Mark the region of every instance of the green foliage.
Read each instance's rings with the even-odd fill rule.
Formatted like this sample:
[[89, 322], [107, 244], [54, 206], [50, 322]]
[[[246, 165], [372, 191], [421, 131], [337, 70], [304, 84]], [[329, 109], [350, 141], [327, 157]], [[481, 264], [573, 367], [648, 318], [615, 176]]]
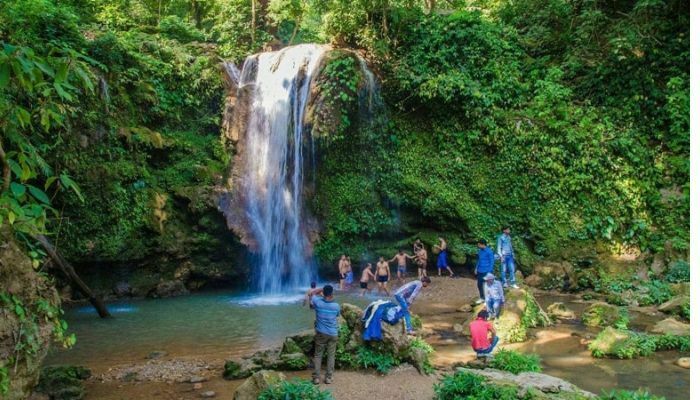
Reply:
[[9, 366], [7, 365], [3, 362], [0, 366], [0, 394], [4, 394], [8, 392], [10, 383], [9, 376]]
[[690, 265], [687, 261], [681, 260], [677, 260], [669, 265], [668, 269], [665, 275], [665, 281], [673, 283], [690, 282]]
[[331, 400], [334, 398], [330, 392], [326, 390], [321, 390], [317, 387], [307, 380], [303, 380], [296, 378], [290, 381], [283, 381], [265, 388], [258, 397], [258, 400]]
[[501, 349], [494, 356], [489, 365], [494, 368], [506, 371], [514, 374], [518, 374], [522, 372], [541, 372], [540, 358], [535, 354], [523, 354], [516, 351]]
[[609, 392], [604, 391], [602, 395], [598, 396], [602, 400], [665, 400], [664, 397], [655, 396], [649, 393], [647, 390], [640, 389], [636, 391], [618, 390], [613, 390]]
[[58, 400], [79, 400], [85, 397], [85, 390], [82, 381], [91, 376], [91, 371], [85, 367], [75, 366], [54, 366], [43, 368], [40, 374], [39, 381], [36, 388], [37, 392], [49, 395], [50, 398]]
[[690, 339], [688, 336], [664, 335], [654, 335], [624, 330], [619, 331], [616, 335], [622, 335], [618, 338], [611, 338], [611, 330], [603, 330], [588, 346], [591, 352], [594, 357], [603, 358], [607, 357], [611, 358], [630, 359], [649, 356], [657, 351], [670, 350], [678, 350], [682, 352], [688, 352], [690, 348]]
[[[431, 362], [429, 356], [435, 352], [435, 351], [431, 345], [427, 343], [424, 339], [420, 338], [413, 338], [409, 346], [409, 354], [413, 350], [419, 350], [423, 352], [427, 356], [423, 362], [420, 369], [425, 372], [429, 374], [435, 371], [435, 368]], [[413, 326], [419, 329], [419, 327]], [[413, 316], [412, 319], [413, 322]]]
[[[458, 372], [452, 375], [447, 375], [438, 383], [434, 385], [435, 394], [434, 399], [437, 400], [508, 400], [516, 398], [521, 398], [516, 387], [503, 387], [489, 384], [485, 382], [485, 378], [468, 372]], [[527, 394], [526, 399], [531, 398]]]
[[374, 348], [365, 346], [360, 346], [356, 352], [357, 364], [364, 369], [373, 369], [382, 374], [387, 374], [392, 368], [397, 366], [400, 364], [400, 360], [392, 355], [390, 352], [380, 351]]

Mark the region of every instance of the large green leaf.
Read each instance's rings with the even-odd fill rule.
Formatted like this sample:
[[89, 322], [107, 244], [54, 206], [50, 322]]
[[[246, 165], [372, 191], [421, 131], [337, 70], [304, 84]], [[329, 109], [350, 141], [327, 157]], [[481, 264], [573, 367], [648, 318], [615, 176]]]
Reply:
[[32, 185], [27, 185], [28, 188], [31, 195], [39, 201], [43, 203], [48, 205], [50, 204], [50, 200], [44, 191]]
[[22, 196], [26, 193], [26, 186], [22, 184], [15, 182], [10, 183], [10, 188], [13, 194], [16, 198], [20, 198]]

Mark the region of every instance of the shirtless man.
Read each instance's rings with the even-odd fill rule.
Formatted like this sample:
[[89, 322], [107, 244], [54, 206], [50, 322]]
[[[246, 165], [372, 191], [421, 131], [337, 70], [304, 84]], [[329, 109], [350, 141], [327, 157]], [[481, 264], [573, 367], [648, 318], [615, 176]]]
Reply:
[[407, 272], [407, 258], [412, 260], [416, 257], [410, 256], [403, 251], [404, 250], [400, 250], [392, 259], [388, 261], [390, 263], [396, 261], [398, 265], [397, 270], [397, 276], [400, 281], [403, 285]]
[[349, 289], [353, 287], [354, 277], [352, 266], [351, 258], [348, 256], [346, 259], [345, 280], [345, 285], [346, 289]]
[[428, 254], [426, 249], [422, 247], [418, 247], [415, 255], [418, 266], [418, 278], [427, 277]]
[[440, 237], [439, 239], [439, 243], [438, 247], [439, 251], [438, 258], [437, 262], [438, 276], [441, 276], [441, 272], [445, 269], [449, 272], [450, 276], [454, 278], [456, 276], [451, 269], [448, 264], [448, 258], [447, 243], [444, 238]]
[[378, 283], [378, 293], [383, 290], [387, 296], [390, 296], [387, 285], [390, 279], [390, 271], [389, 264], [385, 261], [384, 257], [380, 257], [380, 258], [377, 264], [375, 279]]
[[345, 254], [342, 254], [340, 259], [338, 263], [339, 277], [339, 288], [341, 291], [344, 290], [344, 285], [346, 277], [346, 273], [349, 265], [348, 260]]
[[[368, 283], [371, 276], [372, 279], [376, 279], [375, 275], [372, 271], [372, 264], [368, 262], [362, 272], [360, 283], [361, 293], [361, 297], [365, 297], [364, 296], [368, 289]], [[371, 289], [370, 292], [371, 294]]]

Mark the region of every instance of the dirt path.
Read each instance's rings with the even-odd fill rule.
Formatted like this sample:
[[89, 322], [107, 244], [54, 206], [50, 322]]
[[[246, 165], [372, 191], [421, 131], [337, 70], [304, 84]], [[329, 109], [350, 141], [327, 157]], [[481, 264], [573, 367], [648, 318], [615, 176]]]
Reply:
[[[431, 399], [433, 394], [433, 384], [438, 381], [441, 371], [446, 371], [453, 362], [473, 359], [473, 355], [464, 336], [456, 334], [453, 329], [454, 324], [464, 322], [467, 317], [466, 313], [456, 310], [477, 295], [475, 280], [470, 278], [459, 278], [433, 277], [433, 282], [428, 289], [423, 291], [413, 306], [413, 311], [421, 316], [423, 323], [422, 335], [436, 350], [433, 360], [439, 372], [431, 376], [422, 376], [411, 366], [401, 366], [385, 376], [370, 373], [350, 371], [336, 371], [333, 385], [321, 385], [322, 389], [330, 390], [337, 400], [363, 399], [374, 398], [404, 400], [416, 400]], [[87, 399], [114, 400], [132, 400], [141, 399], [164, 400], [186, 400], [201, 399], [202, 392], [215, 391], [217, 399], [231, 399], [234, 391], [243, 381], [226, 381], [221, 376], [225, 356], [219, 359], [207, 358], [207, 363], [213, 367], [202, 374], [207, 380], [197, 385], [190, 383], [169, 383], [145, 381], [139, 382], [101, 382], [95, 378], [86, 384]], [[310, 379], [311, 371], [285, 373], [290, 378]]]

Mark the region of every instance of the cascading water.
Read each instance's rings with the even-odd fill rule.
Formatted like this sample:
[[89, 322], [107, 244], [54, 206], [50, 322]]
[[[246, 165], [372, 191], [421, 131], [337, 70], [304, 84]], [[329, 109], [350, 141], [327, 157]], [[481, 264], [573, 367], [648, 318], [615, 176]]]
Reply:
[[265, 294], [282, 293], [291, 289], [308, 285], [314, 272], [311, 245], [305, 227], [303, 200], [305, 143], [304, 128], [304, 115], [309, 95], [312, 78], [326, 48], [318, 45], [298, 45], [275, 52], [263, 53], [248, 57], [238, 77], [235, 69], [227, 68], [230, 81], [238, 81], [238, 91], [248, 91], [248, 97], [243, 160], [239, 178], [242, 207], [251, 237], [249, 243], [255, 254], [255, 269], [258, 291]]

